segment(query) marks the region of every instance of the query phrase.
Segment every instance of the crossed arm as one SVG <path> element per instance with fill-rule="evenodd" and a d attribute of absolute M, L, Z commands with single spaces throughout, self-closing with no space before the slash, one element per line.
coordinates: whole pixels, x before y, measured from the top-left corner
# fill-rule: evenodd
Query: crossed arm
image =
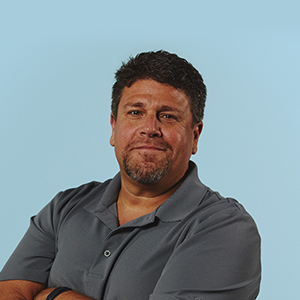
<path fill-rule="evenodd" d="M 9 280 L 0 282 L 0 300 L 46 300 L 47 296 L 55 289 L 53 288 L 49 288 L 45 289 L 45 285 L 43 284 L 30 281 L 18 280 Z M 56 297 L 55 299 L 60 300 L 91 300 L 93 299 L 73 291 L 67 291 Z"/>

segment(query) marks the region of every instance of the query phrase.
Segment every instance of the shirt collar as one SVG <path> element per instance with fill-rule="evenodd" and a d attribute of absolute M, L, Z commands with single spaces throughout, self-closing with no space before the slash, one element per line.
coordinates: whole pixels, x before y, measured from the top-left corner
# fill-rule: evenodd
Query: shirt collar
<path fill-rule="evenodd" d="M 186 178 L 185 179 L 177 190 L 161 205 L 157 208 L 156 212 L 156 216 L 161 220 L 165 222 L 169 222 L 178 221 L 182 219 L 201 203 L 208 188 L 199 180 L 198 175 L 197 167 L 194 162 L 190 161 L 189 164 L 189 168 L 186 174 Z"/>
<path fill-rule="evenodd" d="M 132 221 L 129 225 L 143 225 L 154 221 L 155 217 L 159 218 L 162 222 L 172 222 L 181 220 L 184 217 L 200 204 L 207 190 L 207 187 L 199 181 L 197 167 L 194 162 L 190 161 L 188 170 L 186 174 L 186 177 L 178 189 L 161 205 L 153 212 L 145 216 Z M 84 208 L 88 211 L 92 213 L 111 227 L 116 227 L 116 217 L 107 208 L 117 201 L 118 196 L 121 185 L 121 181 L 120 172 L 112 179 L 107 181 L 98 187 L 103 191 L 99 191 L 99 195 L 96 200 L 91 202 Z"/>

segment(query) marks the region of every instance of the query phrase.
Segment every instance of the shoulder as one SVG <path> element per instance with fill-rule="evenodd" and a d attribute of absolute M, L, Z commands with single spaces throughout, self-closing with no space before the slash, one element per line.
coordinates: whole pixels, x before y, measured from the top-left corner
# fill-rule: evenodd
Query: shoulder
<path fill-rule="evenodd" d="M 206 192 L 199 205 L 198 210 L 201 211 L 210 216 L 219 215 L 236 215 L 236 214 L 251 218 L 249 214 L 246 210 L 242 204 L 235 199 L 231 197 L 226 197 L 222 196 L 219 192 L 213 190 L 207 187 Z"/>
<path fill-rule="evenodd" d="M 60 224 L 70 212 L 78 211 L 82 211 L 85 206 L 91 203 L 99 201 L 99 200 L 106 189 L 111 179 L 110 179 L 102 183 L 95 181 L 83 184 L 77 187 L 67 189 L 56 194 L 56 195 L 33 219 L 35 223 L 39 223 L 43 224 L 48 223 L 55 227 L 57 226 L 53 224 Z"/>
<path fill-rule="evenodd" d="M 89 202 L 96 197 L 98 197 L 102 195 L 111 180 L 110 178 L 108 181 L 102 182 L 92 181 L 88 183 L 86 183 L 74 188 L 70 188 L 63 191 L 60 191 L 53 199 L 50 203 L 52 203 L 52 205 L 59 206 L 60 210 L 64 205 L 69 205 L 73 206 L 81 203 L 85 203 Z"/>
<path fill-rule="evenodd" d="M 190 234 L 209 234 L 210 236 L 214 236 L 221 240 L 225 238 L 238 240 L 241 242 L 246 240 L 253 239 L 257 240 L 258 244 L 260 241 L 260 236 L 256 224 L 254 220 L 241 203 L 239 203 L 236 199 L 222 196 L 217 192 L 207 188 L 205 195 L 199 204 L 186 219 L 186 225 L 189 229 Z"/>

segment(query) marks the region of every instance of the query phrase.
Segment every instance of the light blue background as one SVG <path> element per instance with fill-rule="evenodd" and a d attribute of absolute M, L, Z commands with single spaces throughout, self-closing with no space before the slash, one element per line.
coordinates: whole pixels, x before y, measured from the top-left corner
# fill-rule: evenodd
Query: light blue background
<path fill-rule="evenodd" d="M 300 136 L 299 132 L 300 92 L 300 29 L 298 1 L 188 1 L 95 1 L 12 1 L 0 4 L 0 178 L 1 208 L 0 212 L 1 268 L 28 227 L 30 216 L 34 215 L 59 191 L 93 180 L 102 181 L 114 175 L 119 169 L 109 144 L 110 130 L 109 120 L 111 87 L 114 81 L 114 72 L 127 57 L 142 51 L 163 49 L 176 53 L 193 63 L 203 76 L 208 89 L 208 97 L 204 121 L 204 130 L 200 140 L 199 151 L 192 159 L 197 163 L 202 181 L 223 195 L 237 198 L 253 216 L 257 223 L 262 237 L 263 280 L 259 298 L 268 300 L 299 299 L 299 230 Z"/>

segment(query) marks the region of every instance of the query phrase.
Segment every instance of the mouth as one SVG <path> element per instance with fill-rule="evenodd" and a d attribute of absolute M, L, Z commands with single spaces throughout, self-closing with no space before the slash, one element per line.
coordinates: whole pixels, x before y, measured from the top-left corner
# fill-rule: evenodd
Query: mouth
<path fill-rule="evenodd" d="M 157 151 L 166 151 L 166 149 L 159 146 L 151 145 L 139 145 L 141 146 L 136 146 L 131 149 L 132 150 L 142 150 Z"/>
<path fill-rule="evenodd" d="M 126 150 L 128 151 L 139 150 L 137 151 L 152 152 L 150 151 L 157 152 L 164 152 L 169 151 L 173 152 L 173 150 L 170 144 L 166 142 L 160 141 L 147 141 L 143 140 L 145 141 L 133 141 L 127 145 Z"/>

